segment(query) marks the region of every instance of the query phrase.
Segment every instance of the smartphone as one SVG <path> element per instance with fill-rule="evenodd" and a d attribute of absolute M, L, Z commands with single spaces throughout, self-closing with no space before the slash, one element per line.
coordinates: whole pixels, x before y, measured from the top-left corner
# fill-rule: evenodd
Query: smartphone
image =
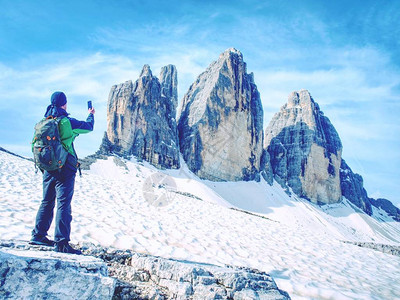
<path fill-rule="evenodd" d="M 92 101 L 88 101 L 87 103 L 88 105 L 88 109 L 92 109 Z"/>

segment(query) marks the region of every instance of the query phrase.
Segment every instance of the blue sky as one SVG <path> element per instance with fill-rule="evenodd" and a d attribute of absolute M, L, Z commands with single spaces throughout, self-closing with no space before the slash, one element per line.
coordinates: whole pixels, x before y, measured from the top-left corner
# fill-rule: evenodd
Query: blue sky
<path fill-rule="evenodd" d="M 338 131 L 343 143 L 343 157 L 355 172 L 361 173 L 370 196 L 388 198 L 400 207 L 400 126 L 398 122 L 400 111 L 400 1 L 64 1 L 12 1 L 0 0 L 0 128 L 0 145 L 19 154 L 30 156 L 29 144 L 35 123 L 43 114 L 53 90 L 62 90 L 67 94 L 69 111 L 75 118 L 86 118 L 86 100 L 92 100 L 97 111 L 95 133 L 77 138 L 76 147 L 81 156 L 96 152 L 106 128 L 106 104 L 111 86 L 128 80 L 136 80 L 144 63 L 150 65 L 154 74 L 158 74 L 162 66 L 174 63 L 178 68 L 179 100 L 199 74 L 227 48 L 234 47 L 243 53 L 249 71 L 254 73 L 264 107 L 264 127 L 285 102 L 290 92 L 307 88 Z"/>

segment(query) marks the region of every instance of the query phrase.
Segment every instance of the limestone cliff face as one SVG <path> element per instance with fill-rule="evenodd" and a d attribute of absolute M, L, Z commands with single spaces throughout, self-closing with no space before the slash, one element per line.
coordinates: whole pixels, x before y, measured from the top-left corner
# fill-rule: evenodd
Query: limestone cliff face
<path fill-rule="evenodd" d="M 177 71 L 175 66 L 173 65 L 168 65 L 163 67 L 162 67 L 159 78 L 161 86 L 161 95 L 168 99 L 170 99 L 172 103 L 172 111 L 176 112 L 177 107 L 178 103 L 178 97 L 177 86 L 178 82 L 177 77 Z M 175 119 L 175 114 L 174 117 Z"/>
<path fill-rule="evenodd" d="M 181 152 L 190 169 L 201 178 L 216 181 L 228 181 L 251 180 L 257 178 L 260 170 L 260 162 L 262 153 L 263 127 L 263 111 L 259 94 L 252 73 L 247 75 L 246 66 L 242 55 L 237 49 L 228 49 L 200 75 L 183 98 L 180 117 L 178 125 Z"/>
<path fill-rule="evenodd" d="M 307 90 L 302 90 L 298 92 L 294 92 L 289 96 L 288 101 L 273 118 L 265 131 L 264 145 L 270 156 L 270 162 L 275 179 L 282 185 L 288 185 L 298 195 L 306 198 L 315 203 L 333 203 L 341 201 L 340 170 L 342 147 L 340 139 L 334 127 L 320 109 Z"/>
<path fill-rule="evenodd" d="M 368 199 L 371 201 L 372 205 L 387 212 L 389 216 L 393 217 L 394 220 L 398 222 L 400 222 L 400 209 L 394 205 L 393 204 L 392 202 L 386 199 L 380 198 L 376 199 Z"/>
<path fill-rule="evenodd" d="M 344 160 L 342 160 L 341 165 L 340 173 L 341 179 L 341 183 L 342 195 L 351 202 L 369 215 L 373 214 L 372 213 L 371 200 L 372 199 L 368 198 L 367 192 L 364 188 L 363 183 L 363 178 L 358 174 L 354 173 Z"/>
<path fill-rule="evenodd" d="M 396 221 L 400 223 L 400 209 L 395 206 L 392 202 L 386 199 L 378 198 L 380 199 L 375 199 L 368 197 L 367 192 L 364 187 L 363 177 L 356 173 L 354 173 L 344 160 L 342 160 L 340 172 L 341 179 L 341 183 L 342 195 L 356 206 L 362 210 L 369 215 L 373 215 L 373 206 L 383 210 Z"/>
<path fill-rule="evenodd" d="M 139 78 L 136 82 L 129 81 L 112 87 L 109 96 L 107 114 L 108 128 L 99 152 L 106 153 L 114 153 L 125 156 L 131 155 L 149 162 L 159 168 L 179 168 L 179 146 L 175 116 L 176 112 L 176 68 L 172 65 L 163 68 L 161 75 L 161 84 L 157 77 L 153 76 L 149 66 L 145 64 Z"/>

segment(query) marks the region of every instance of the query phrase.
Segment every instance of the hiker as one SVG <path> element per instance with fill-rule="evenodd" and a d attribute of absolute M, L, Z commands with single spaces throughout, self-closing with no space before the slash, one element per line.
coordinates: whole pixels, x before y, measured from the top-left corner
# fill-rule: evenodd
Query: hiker
<path fill-rule="evenodd" d="M 60 120 L 58 124 L 59 133 L 62 145 L 68 152 L 65 163 L 60 169 L 53 171 L 48 171 L 42 170 L 43 174 L 43 199 L 37 213 L 35 225 L 30 243 L 37 245 L 54 246 L 54 250 L 58 252 L 76 254 L 81 254 L 82 252 L 73 248 L 69 244 L 72 218 L 71 211 L 71 202 L 74 191 L 75 176 L 78 168 L 80 170 L 76 152 L 73 145 L 74 139 L 80 134 L 89 132 L 93 130 L 95 109 L 89 107 L 89 115 L 85 121 L 79 121 L 68 116 L 67 109 L 67 100 L 66 95 L 62 92 L 54 92 L 51 97 L 51 103 L 47 108 L 44 118 L 56 118 Z M 46 237 L 53 219 L 53 212 L 57 198 L 57 205 L 55 221 L 55 229 L 54 242 Z"/>

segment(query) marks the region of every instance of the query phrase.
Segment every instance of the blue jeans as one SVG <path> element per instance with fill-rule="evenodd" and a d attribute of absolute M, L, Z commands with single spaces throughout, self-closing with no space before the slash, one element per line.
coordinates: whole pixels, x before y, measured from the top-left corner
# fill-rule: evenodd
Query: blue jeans
<path fill-rule="evenodd" d="M 73 196 L 76 170 L 66 165 L 59 171 L 44 171 L 43 176 L 43 199 L 37 213 L 35 227 L 32 232 L 32 236 L 37 237 L 42 237 L 46 236 L 52 222 L 53 218 L 55 203 L 57 198 L 56 225 L 54 238 L 55 242 L 66 241 L 70 241 L 71 223 L 72 219 L 71 210 L 71 201 Z"/>

